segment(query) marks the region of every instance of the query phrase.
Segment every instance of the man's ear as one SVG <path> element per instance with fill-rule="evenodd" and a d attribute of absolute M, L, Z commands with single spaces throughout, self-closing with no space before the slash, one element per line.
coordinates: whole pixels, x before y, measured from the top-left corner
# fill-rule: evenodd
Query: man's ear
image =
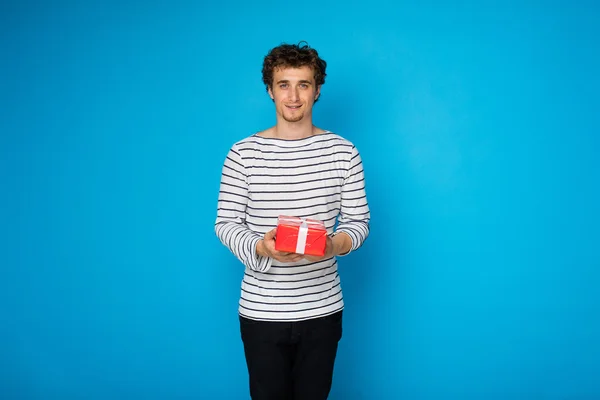
<path fill-rule="evenodd" d="M 317 86 L 317 89 L 315 95 L 315 99 L 313 100 L 317 101 L 318 97 L 319 99 L 321 88 L 321 86 Z"/>
<path fill-rule="evenodd" d="M 268 88 L 269 97 L 270 96 L 272 100 L 274 100 L 273 91 L 272 93 L 272 88 L 270 85 Z"/>

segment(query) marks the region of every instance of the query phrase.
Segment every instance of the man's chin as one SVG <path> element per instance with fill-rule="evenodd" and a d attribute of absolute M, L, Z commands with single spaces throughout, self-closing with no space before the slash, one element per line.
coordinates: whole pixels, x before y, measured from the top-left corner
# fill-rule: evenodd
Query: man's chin
<path fill-rule="evenodd" d="M 284 115 L 283 117 L 286 122 L 294 123 L 297 122 L 301 121 L 303 119 L 303 115 L 296 116 L 292 117 L 288 117 Z"/>

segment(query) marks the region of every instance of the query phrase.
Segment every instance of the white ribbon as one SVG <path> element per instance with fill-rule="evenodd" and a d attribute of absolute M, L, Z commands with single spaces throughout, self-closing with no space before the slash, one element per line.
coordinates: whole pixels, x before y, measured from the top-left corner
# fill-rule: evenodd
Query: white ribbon
<path fill-rule="evenodd" d="M 298 237 L 296 247 L 296 253 L 299 254 L 303 254 L 305 250 L 308 231 L 308 226 L 306 220 L 302 219 L 302 222 L 299 228 L 298 235 Z"/>

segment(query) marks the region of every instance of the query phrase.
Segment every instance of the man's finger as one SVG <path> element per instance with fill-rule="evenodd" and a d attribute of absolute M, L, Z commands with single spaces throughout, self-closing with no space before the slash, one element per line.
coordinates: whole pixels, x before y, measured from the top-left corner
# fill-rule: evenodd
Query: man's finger
<path fill-rule="evenodd" d="M 304 258 L 300 255 L 296 256 L 295 256 L 293 260 L 293 262 L 297 262 L 303 259 Z"/>
<path fill-rule="evenodd" d="M 312 262 L 317 262 L 321 260 L 321 258 L 316 256 L 305 256 L 304 258 L 309 261 Z"/>
<path fill-rule="evenodd" d="M 302 259 L 302 256 L 295 253 L 283 253 L 279 252 L 277 255 L 278 260 L 282 262 L 294 262 L 298 261 Z"/>
<path fill-rule="evenodd" d="M 272 240 L 275 236 L 276 232 L 276 228 L 275 228 L 265 233 L 265 234 L 264 238 L 268 240 Z"/>

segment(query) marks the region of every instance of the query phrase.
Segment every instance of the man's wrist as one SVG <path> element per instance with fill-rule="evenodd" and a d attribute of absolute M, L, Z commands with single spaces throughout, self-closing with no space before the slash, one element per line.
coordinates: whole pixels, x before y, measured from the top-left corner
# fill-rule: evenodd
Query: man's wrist
<path fill-rule="evenodd" d="M 261 239 L 257 242 L 256 247 L 256 254 L 263 257 L 265 256 L 264 247 L 264 241 L 265 240 Z"/>
<path fill-rule="evenodd" d="M 334 256 L 345 255 L 349 253 L 352 247 L 352 241 L 349 235 L 344 232 L 340 232 L 333 235 L 332 239 L 334 254 Z"/>

